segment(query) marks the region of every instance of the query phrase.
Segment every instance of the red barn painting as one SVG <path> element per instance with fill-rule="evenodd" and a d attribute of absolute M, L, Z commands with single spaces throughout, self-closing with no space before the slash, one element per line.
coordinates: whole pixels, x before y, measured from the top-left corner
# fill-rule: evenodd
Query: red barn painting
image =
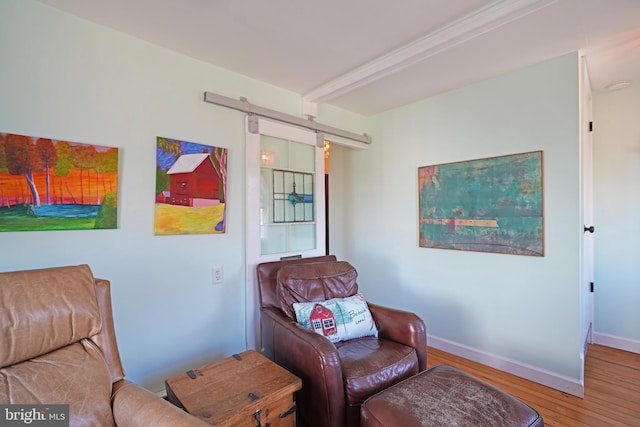
<path fill-rule="evenodd" d="M 208 153 L 200 153 L 198 154 L 182 154 L 167 172 L 170 180 L 169 191 L 169 196 L 165 202 L 176 205 L 191 206 L 198 205 L 203 206 L 220 201 L 220 179 L 215 169 Z"/>
<path fill-rule="evenodd" d="M 226 228 L 227 149 L 157 136 L 156 157 L 156 177 L 154 231 L 156 235 L 195 234 L 211 234 L 224 233 Z"/>

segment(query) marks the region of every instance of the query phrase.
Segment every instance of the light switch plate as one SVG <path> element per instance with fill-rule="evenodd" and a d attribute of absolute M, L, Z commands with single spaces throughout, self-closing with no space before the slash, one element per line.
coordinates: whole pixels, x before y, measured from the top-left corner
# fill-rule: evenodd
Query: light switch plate
<path fill-rule="evenodd" d="M 224 279 L 222 266 L 218 265 L 214 265 L 212 269 L 212 283 L 214 284 L 218 284 L 223 283 Z"/>

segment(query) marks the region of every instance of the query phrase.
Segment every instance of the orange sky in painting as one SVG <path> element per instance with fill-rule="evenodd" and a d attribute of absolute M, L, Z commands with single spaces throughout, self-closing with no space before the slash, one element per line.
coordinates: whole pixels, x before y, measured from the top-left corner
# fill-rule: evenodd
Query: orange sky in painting
<path fill-rule="evenodd" d="M 117 192 L 117 173 L 102 173 L 98 175 L 93 171 L 82 170 L 82 182 L 80 179 L 81 169 L 72 169 L 66 177 L 61 178 L 52 173 L 50 175 L 50 193 L 51 203 L 101 204 L 102 199 L 107 192 Z M 30 190 L 23 175 L 12 175 L 7 172 L 0 172 L 0 206 L 25 202 L 32 203 Z M 39 194 L 41 203 L 46 203 L 45 172 L 35 172 L 34 177 L 35 184 Z"/>

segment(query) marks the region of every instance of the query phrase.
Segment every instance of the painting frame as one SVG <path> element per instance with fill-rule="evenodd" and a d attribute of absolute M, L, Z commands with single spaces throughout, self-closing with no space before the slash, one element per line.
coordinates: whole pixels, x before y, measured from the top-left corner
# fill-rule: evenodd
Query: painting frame
<path fill-rule="evenodd" d="M 543 150 L 534 151 L 418 167 L 418 247 L 544 257 L 544 187 Z"/>
<path fill-rule="evenodd" d="M 60 139 L 11 133 L 0 133 L 0 232 L 118 229 L 118 183 L 119 149 L 115 147 L 83 143 Z"/>
<path fill-rule="evenodd" d="M 227 148 L 203 144 L 158 136 L 156 140 L 156 179 L 154 221 L 154 235 L 214 234 L 224 234 L 226 230 L 227 182 Z"/>

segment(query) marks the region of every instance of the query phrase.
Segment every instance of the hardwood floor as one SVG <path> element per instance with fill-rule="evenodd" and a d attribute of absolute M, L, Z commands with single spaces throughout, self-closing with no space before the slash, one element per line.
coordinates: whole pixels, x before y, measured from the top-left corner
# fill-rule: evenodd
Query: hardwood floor
<path fill-rule="evenodd" d="M 592 426 L 604 427 L 625 426 L 640 427 L 640 355 L 597 345 L 589 345 L 585 367 L 585 398 L 581 399 L 556 390 L 503 372 L 498 370 L 430 347 L 428 351 L 428 367 L 444 363 L 454 366 L 514 396 L 537 410 L 544 419 L 545 426 L 551 427 Z"/>

